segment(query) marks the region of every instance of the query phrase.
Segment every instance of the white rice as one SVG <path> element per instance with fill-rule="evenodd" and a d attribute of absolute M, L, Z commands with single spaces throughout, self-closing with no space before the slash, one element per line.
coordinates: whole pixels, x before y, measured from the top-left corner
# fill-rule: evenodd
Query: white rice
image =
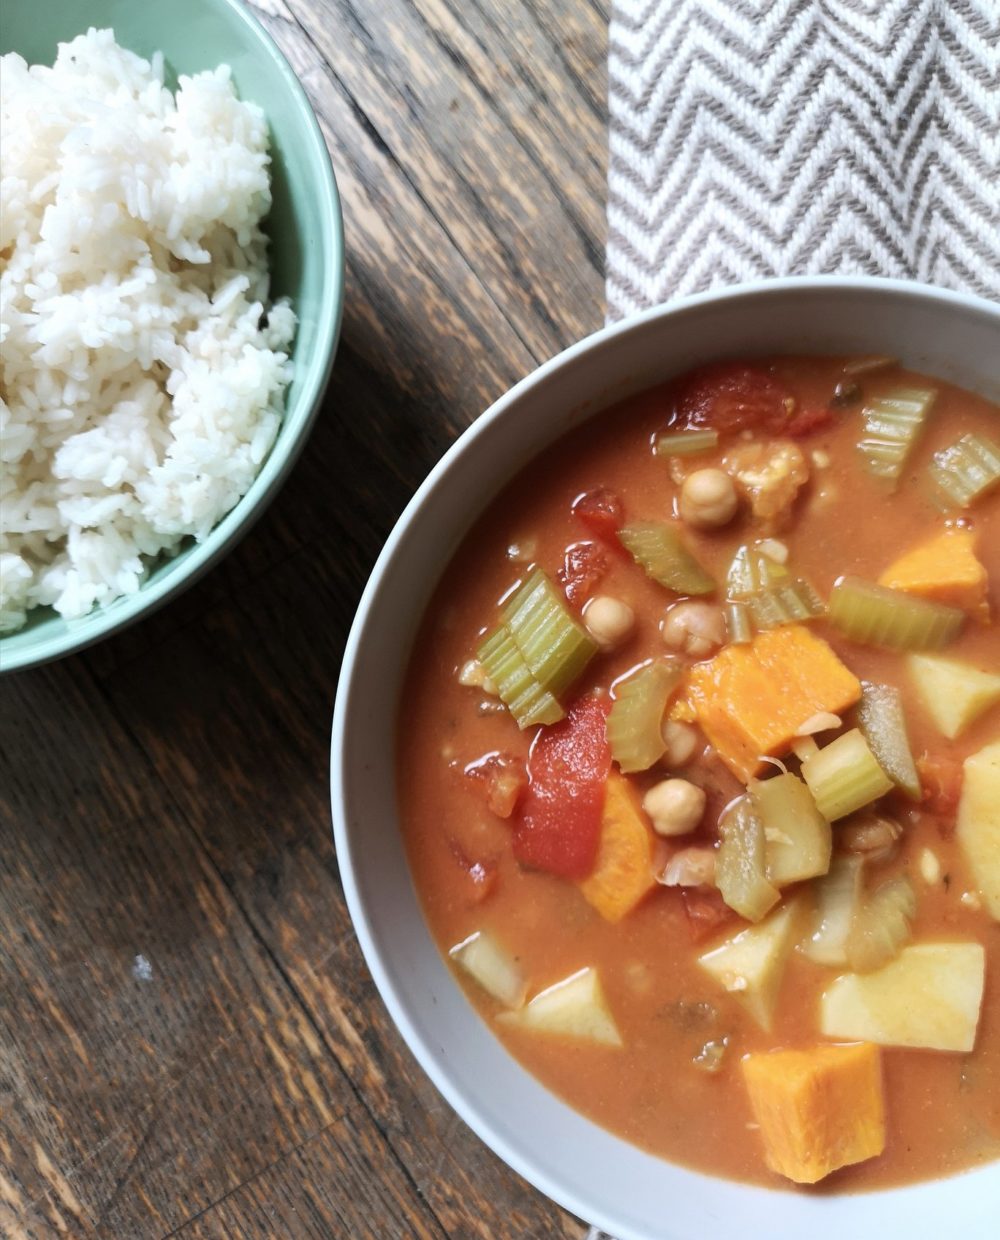
<path fill-rule="evenodd" d="M 29 66 L 15 53 L 0 60 L 0 633 L 19 628 L 31 606 L 48 603 L 69 619 L 138 589 L 154 557 L 175 550 L 186 536 L 201 540 L 248 489 L 275 440 L 290 369 L 288 353 L 296 316 L 284 302 L 268 308 L 267 246 L 259 224 L 270 205 L 268 127 L 259 107 L 237 100 L 227 67 L 181 80 L 176 95 L 164 87 L 162 57 L 149 63 L 115 44 L 112 30 L 92 30 L 60 48 L 54 67 Z"/>

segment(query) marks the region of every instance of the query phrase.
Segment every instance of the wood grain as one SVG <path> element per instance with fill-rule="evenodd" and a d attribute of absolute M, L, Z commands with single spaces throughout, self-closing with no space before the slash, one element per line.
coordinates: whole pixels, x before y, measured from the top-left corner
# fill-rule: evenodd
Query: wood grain
<path fill-rule="evenodd" d="M 346 912 L 330 833 L 327 776 L 330 714 L 346 632 L 367 573 L 408 496 L 458 431 L 535 363 L 602 323 L 606 11 L 583 0 L 553 0 L 542 7 L 517 0 L 263 0 L 255 7 L 299 74 L 319 115 L 344 199 L 349 260 L 346 317 L 334 378 L 309 447 L 270 512 L 221 567 L 162 613 L 81 656 L 4 681 L 0 722 L 0 1234 L 15 1236 L 463 1237 L 579 1240 L 587 1230 L 513 1174 L 468 1132 L 423 1076 L 389 1021 L 363 964 Z"/>

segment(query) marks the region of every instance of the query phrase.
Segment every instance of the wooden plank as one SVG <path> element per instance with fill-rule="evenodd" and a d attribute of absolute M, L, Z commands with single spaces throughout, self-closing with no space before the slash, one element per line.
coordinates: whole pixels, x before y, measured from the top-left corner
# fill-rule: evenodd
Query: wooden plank
<path fill-rule="evenodd" d="M 457 1137 L 466 1131 L 419 1070 L 393 1028 L 360 955 L 343 899 L 329 827 L 328 788 L 328 722 L 348 610 L 338 590 L 334 557 L 303 554 L 247 588 L 224 613 L 212 613 L 142 660 L 123 668 L 106 683 L 117 707 L 206 847 L 227 884 L 305 1004 L 318 1031 L 356 1087 L 377 1124 L 449 1235 L 492 1237 L 577 1237 L 580 1226 L 534 1192 L 471 1136 Z M 508 1213 L 525 1224 L 523 1230 L 505 1231 Z"/>
<path fill-rule="evenodd" d="M 547 358 L 603 321 L 604 162 L 605 138 L 593 86 L 586 101 L 560 66 L 561 48 L 568 40 L 603 85 L 606 26 L 594 9 L 565 2 L 558 6 L 562 37 L 536 23 L 530 3 L 450 5 L 443 0 L 285 0 L 287 7 L 459 251 L 469 261 L 536 360 Z M 287 49 L 286 28 L 274 33 Z"/>
<path fill-rule="evenodd" d="M 0 861 L 0 961 L 4 1015 L 0 1044 L 4 1102 L 0 1124 L 4 1209 L 28 1233 L 53 1226 L 65 1234 L 163 1235 L 333 1123 L 349 1122 L 367 1133 L 367 1154 L 341 1170 L 345 1194 L 383 1181 L 393 1210 L 404 1209 L 415 1230 L 434 1223 L 260 941 L 137 746 L 120 730 L 78 661 L 8 681 L 0 727 L 2 819 L 7 825 Z"/>
<path fill-rule="evenodd" d="M 463 1127 L 416 1066 L 376 996 L 348 921 L 329 832 L 326 751 L 331 703 L 345 635 L 364 580 L 392 523 L 416 485 L 454 436 L 518 377 L 603 319 L 604 84 L 605 10 L 594 1 L 260 0 L 257 8 L 305 84 L 333 155 L 348 223 L 347 303 L 337 371 L 311 443 L 281 495 L 248 539 L 210 577 L 161 614 L 74 660 L 14 680 L 0 732 L 0 821 L 16 825 L 0 854 L 0 1234 L 155 1236 L 433 1236 L 580 1240 L 585 1229 L 514 1175 Z"/>

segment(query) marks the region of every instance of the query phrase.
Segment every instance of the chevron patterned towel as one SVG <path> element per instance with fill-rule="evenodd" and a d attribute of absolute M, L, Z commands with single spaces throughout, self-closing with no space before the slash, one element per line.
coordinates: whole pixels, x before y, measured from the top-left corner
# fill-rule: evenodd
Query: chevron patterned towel
<path fill-rule="evenodd" d="M 610 40 L 610 137 L 607 280 L 608 318 L 617 319 L 674 296 L 749 279 L 807 273 L 869 274 L 911 278 L 1000 298 L 1000 0 L 613 0 Z"/>

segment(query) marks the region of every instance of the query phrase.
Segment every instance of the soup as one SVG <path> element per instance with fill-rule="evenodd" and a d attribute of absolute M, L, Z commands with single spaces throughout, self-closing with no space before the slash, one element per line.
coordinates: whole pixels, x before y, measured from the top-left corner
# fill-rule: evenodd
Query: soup
<path fill-rule="evenodd" d="M 1000 411 L 983 399 L 880 358 L 778 358 L 709 366 L 620 404 L 550 447 L 506 489 L 472 530 L 442 579 L 419 634 L 403 699 L 398 740 L 400 813 L 411 870 L 432 934 L 481 1017 L 529 1072 L 595 1122 L 661 1157 L 721 1176 L 765 1184 L 817 1184 L 846 1192 L 933 1178 L 1000 1158 L 1000 649 L 991 594 L 1000 578 Z"/>

